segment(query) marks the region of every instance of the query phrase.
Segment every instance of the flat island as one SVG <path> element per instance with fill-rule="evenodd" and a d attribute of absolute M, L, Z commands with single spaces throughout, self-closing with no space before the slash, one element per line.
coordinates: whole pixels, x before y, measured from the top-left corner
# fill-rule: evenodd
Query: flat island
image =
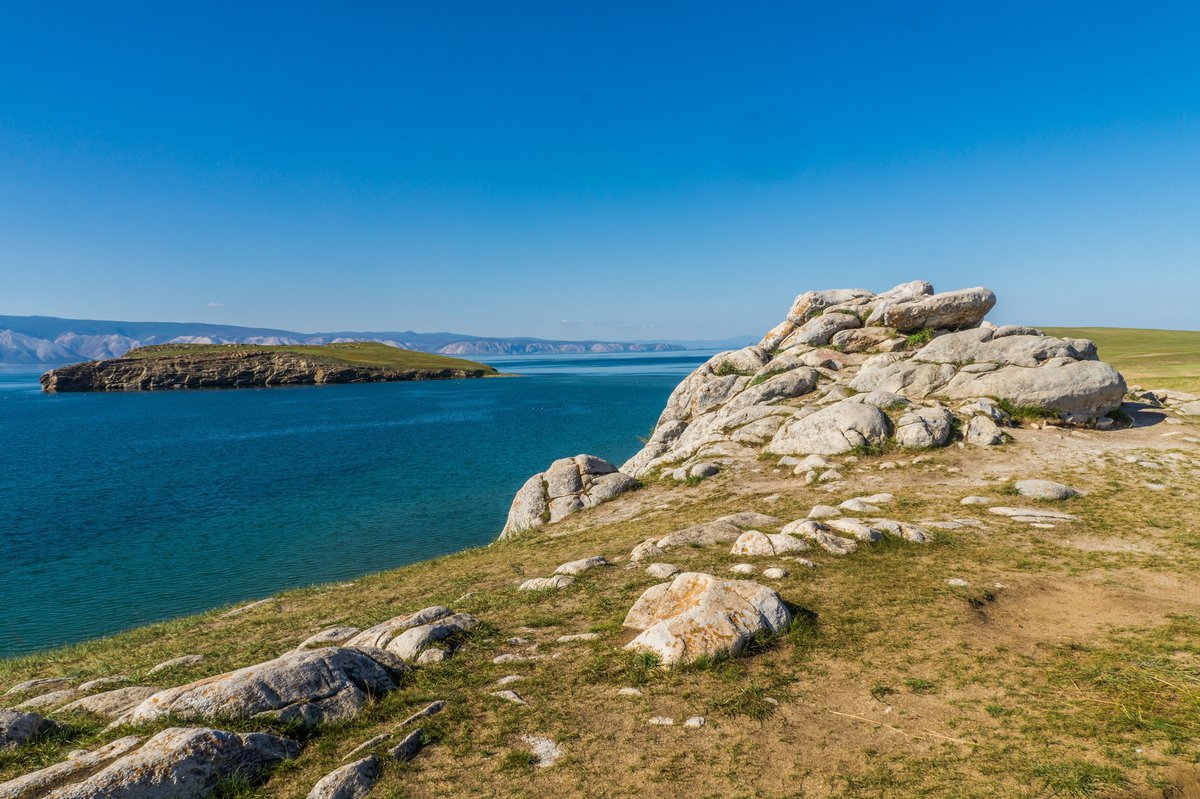
<path fill-rule="evenodd" d="M 320 345 L 168 344 L 135 348 L 120 358 L 75 364 L 48 371 L 40 379 L 45 392 L 106 391 L 132 391 L 204 388 L 237 388 L 294 385 L 473 378 L 499 375 L 494 368 L 474 361 L 403 349 L 375 342 L 350 342 Z"/>

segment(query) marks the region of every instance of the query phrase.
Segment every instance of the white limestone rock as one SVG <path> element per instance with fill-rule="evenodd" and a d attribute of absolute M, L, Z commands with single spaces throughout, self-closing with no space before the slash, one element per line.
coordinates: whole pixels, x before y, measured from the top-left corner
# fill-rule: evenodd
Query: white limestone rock
<path fill-rule="evenodd" d="M 689 572 L 678 575 L 672 582 L 649 588 L 627 614 L 624 625 L 642 632 L 625 647 L 634 651 L 648 651 L 657 654 L 664 665 L 688 662 L 702 656 L 738 655 L 753 636 L 764 633 L 778 634 L 787 631 L 792 615 L 776 592 L 750 581 L 723 580 L 708 574 Z"/>

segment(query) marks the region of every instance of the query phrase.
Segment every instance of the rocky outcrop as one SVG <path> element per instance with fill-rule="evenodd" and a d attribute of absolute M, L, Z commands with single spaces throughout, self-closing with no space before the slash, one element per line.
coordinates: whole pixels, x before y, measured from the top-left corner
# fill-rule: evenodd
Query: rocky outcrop
<path fill-rule="evenodd" d="M 753 637 L 762 634 L 778 634 L 786 631 L 791 623 L 791 613 L 776 592 L 750 581 L 724 580 L 707 574 L 690 572 L 678 575 L 672 582 L 660 584 L 647 589 L 629 611 L 623 625 L 642 632 L 625 646 L 628 650 L 655 653 L 664 666 L 690 662 L 704 656 L 715 657 L 738 655 Z"/>
<path fill-rule="evenodd" d="M 1042 410 L 1071 424 L 1112 423 L 1105 416 L 1119 407 L 1127 388 L 1119 372 L 1099 360 L 1090 340 L 1052 338 L 1031 327 L 997 327 L 984 320 L 997 298 L 985 287 L 938 293 L 925 281 L 913 281 L 877 295 L 864 289 L 809 291 L 796 298 L 785 320 L 767 333 L 758 345 L 718 354 L 689 374 L 671 394 L 647 444 L 620 468 L 634 478 L 689 477 L 703 464 L 760 456 L 829 455 L 877 451 L 892 442 L 909 449 L 939 448 L 959 436 L 972 445 L 991 446 L 1008 440 L 1001 428 L 1011 422 L 995 401 Z"/>
<path fill-rule="evenodd" d="M 205 728 L 185 728 L 173 727 L 159 732 L 139 747 L 137 736 L 119 739 L 93 752 L 32 773 L 0 786 L 0 796 L 9 799 L 42 796 L 52 799 L 201 799 L 208 796 L 224 781 L 231 778 L 252 781 L 275 764 L 298 755 L 301 747 L 295 742 L 264 733 L 237 733 Z"/>
<path fill-rule="evenodd" d="M 547 470 L 531 476 L 517 493 L 511 505 L 506 523 L 500 537 L 504 539 L 549 523 L 553 523 L 583 509 L 590 508 L 640 486 L 637 480 L 621 472 L 613 464 L 595 456 L 582 454 L 571 458 L 564 458 L 554 461 Z"/>
<path fill-rule="evenodd" d="M 154 693 L 121 718 L 122 723 L 143 724 L 167 717 L 186 719 L 270 717 L 284 722 L 297 721 L 305 725 L 344 720 L 357 716 L 371 698 L 395 690 L 398 680 L 407 669 L 403 662 L 388 651 L 331 647 L 317 650 L 296 650 L 273 660 Z"/>
<path fill-rule="evenodd" d="M 121 358 L 75 364 L 47 371 L 41 378 L 43 391 L 50 392 L 109 391 L 134 391 L 209 388 L 234 388 L 341 383 L 384 382 L 485 377 L 496 373 L 491 367 L 463 368 L 466 362 L 447 359 L 451 365 L 441 368 L 408 368 L 340 363 L 328 358 L 253 347 L 230 346 L 214 353 L 203 348 L 195 353 L 154 357 L 137 357 L 138 349 Z"/>

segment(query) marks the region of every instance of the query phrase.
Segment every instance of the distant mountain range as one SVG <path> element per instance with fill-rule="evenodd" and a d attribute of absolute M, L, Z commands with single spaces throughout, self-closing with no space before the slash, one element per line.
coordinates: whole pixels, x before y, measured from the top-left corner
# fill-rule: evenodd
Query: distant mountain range
<path fill-rule="evenodd" d="M 285 330 L 199 323 L 137 322 L 68 319 L 40 316 L 0 316 L 0 363 L 63 363 L 119 357 L 132 348 L 154 344 L 171 343 L 325 344 L 346 341 L 376 341 L 403 349 L 459 356 L 474 356 L 552 353 L 601 353 L 671 351 L 690 348 L 684 344 L 661 342 L 564 341 L 522 337 L 512 338 L 484 337 L 454 333 L 380 332 L 343 331 L 311 334 Z M 708 342 L 688 342 L 703 346 Z"/>

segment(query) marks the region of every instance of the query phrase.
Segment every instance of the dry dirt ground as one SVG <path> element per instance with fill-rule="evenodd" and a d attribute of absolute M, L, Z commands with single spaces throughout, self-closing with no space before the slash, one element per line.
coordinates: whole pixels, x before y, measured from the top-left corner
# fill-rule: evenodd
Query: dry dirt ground
<path fill-rule="evenodd" d="M 1103 432 L 1056 428 L 1016 430 L 1014 443 L 992 449 L 949 447 L 914 465 L 912 452 L 841 460 L 845 482 L 811 486 L 766 459 L 740 465 L 698 485 L 654 485 L 519 539 L 336 585 L 294 591 L 230 619 L 216 611 L 37 656 L 0 662 L 0 688 L 33 677 L 62 675 L 78 680 L 122 672 L 141 684 L 171 685 L 277 656 L 318 630 L 341 623 L 364 626 L 438 602 L 477 615 L 486 623 L 445 663 L 424 667 L 357 721 L 303 734 L 306 750 L 260 785 L 230 784 L 224 796 L 300 797 L 358 743 L 398 725 L 409 713 L 434 699 L 446 699 L 447 709 L 423 723 L 427 746 L 413 762 L 390 764 L 372 796 L 385 797 L 739 797 L 1200 797 L 1200 424 L 1144 408 L 1131 429 Z M 743 657 L 668 671 L 620 649 L 632 634 L 620 626 L 626 610 L 655 580 L 626 560 L 632 547 L 645 539 L 734 511 L 760 511 L 788 521 L 805 516 L 812 506 L 885 491 L 897 497 L 882 515 L 915 523 L 966 520 L 958 529 L 935 529 L 931 544 L 885 541 L 840 558 L 814 549 L 811 569 L 788 559 L 732 557 L 728 545 L 669 549 L 666 559 L 684 569 L 726 574 L 735 562 L 785 566 L 791 575 L 769 583 L 798 611 L 793 630 Z M 62 734 L 18 753 L 0 754 L 0 780 L 118 736 L 98 720 L 76 717 Z M 514 590 L 524 578 L 548 575 L 560 563 L 600 553 L 616 565 L 590 571 L 564 591 L 529 594 Z M 1040 529 L 958 501 L 971 494 L 1002 505 L 1063 510 L 1078 520 Z M 1064 503 L 1037 502 L 1014 494 L 1012 481 L 1036 477 L 1060 480 L 1085 493 Z M 542 768 L 531 755 L 524 735 L 545 736 L 563 750 L 556 764 Z M 147 676 L 151 664 L 186 653 L 204 653 L 204 664 Z M 496 680 L 512 673 L 524 678 L 511 685 L 529 704 L 520 706 L 492 696 Z M 559 635 L 598 632 L 595 642 L 558 643 Z M 524 662 L 495 665 L 492 658 L 508 652 L 533 656 Z M 683 719 L 703 715 L 704 727 L 683 727 Z M 672 717 L 672 727 L 649 724 L 654 716 Z M 617 695 L 631 686 L 642 696 Z"/>

